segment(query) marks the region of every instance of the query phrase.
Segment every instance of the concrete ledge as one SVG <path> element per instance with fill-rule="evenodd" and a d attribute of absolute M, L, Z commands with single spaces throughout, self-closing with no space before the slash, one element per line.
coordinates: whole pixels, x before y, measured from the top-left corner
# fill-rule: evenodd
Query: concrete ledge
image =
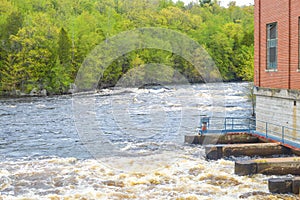
<path fill-rule="evenodd" d="M 258 156 L 266 156 L 279 155 L 288 153 L 288 149 L 282 146 L 278 143 L 255 143 L 253 144 L 230 144 L 208 145 L 205 147 L 206 157 L 208 159 L 215 160 L 220 159 L 224 157 L 236 156 L 251 156 L 249 157 Z"/>
<path fill-rule="evenodd" d="M 249 135 L 250 134 L 244 133 L 240 133 L 236 134 L 229 134 L 223 135 L 219 134 L 215 134 L 195 135 L 186 135 L 185 138 L 185 143 L 190 144 L 198 144 L 202 145 L 215 144 L 228 144 L 247 143 L 255 143 L 259 142 L 259 139 L 257 137 Z"/>
<path fill-rule="evenodd" d="M 269 179 L 268 183 L 269 191 L 273 193 L 281 193 L 279 194 L 291 193 L 292 191 L 292 183 L 293 185 L 292 179 L 288 178 L 271 178 L 273 179 Z"/>
<path fill-rule="evenodd" d="M 300 157 L 289 157 L 287 158 L 275 158 L 263 159 L 259 159 L 244 161 L 236 161 L 235 164 L 235 174 L 243 176 L 244 175 L 250 175 L 260 173 L 260 174 L 271 175 L 289 175 L 287 174 L 296 175 L 300 175 Z"/>
<path fill-rule="evenodd" d="M 268 180 L 268 184 L 269 190 L 271 193 L 276 193 L 283 194 L 290 193 L 299 194 L 300 186 L 300 177 L 295 177 L 297 178 L 272 178 Z"/>
<path fill-rule="evenodd" d="M 300 177 L 297 177 L 293 179 L 292 192 L 295 194 L 300 194 Z"/>
<path fill-rule="evenodd" d="M 241 176 L 256 174 L 257 172 L 257 164 L 254 162 L 250 160 L 246 160 L 248 161 L 239 161 L 235 162 L 235 174 Z"/>
<path fill-rule="evenodd" d="M 274 143 L 279 142 L 275 140 L 270 138 L 267 138 L 263 136 L 256 133 L 252 133 L 251 135 L 258 138 L 261 143 Z M 285 144 L 281 143 L 281 145 L 285 147 L 289 150 L 289 154 L 293 154 L 299 156 L 300 156 L 300 148 L 297 148 L 288 144 L 284 143 Z"/>
<path fill-rule="evenodd" d="M 273 97 L 281 98 L 293 100 L 298 99 L 300 98 L 300 91 L 298 90 L 294 90 L 278 89 L 262 88 L 256 87 L 254 91 L 254 94 L 258 96 L 262 96 Z"/>
<path fill-rule="evenodd" d="M 300 156 L 300 149 L 291 149 L 291 153 L 296 155 L 299 156 Z"/>

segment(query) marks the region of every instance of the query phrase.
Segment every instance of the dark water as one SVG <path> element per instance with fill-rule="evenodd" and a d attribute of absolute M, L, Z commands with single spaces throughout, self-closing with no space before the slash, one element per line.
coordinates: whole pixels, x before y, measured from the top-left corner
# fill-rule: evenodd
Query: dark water
<path fill-rule="evenodd" d="M 151 135 L 151 142 L 165 141 L 174 141 L 182 143 L 182 135 L 195 133 L 198 125 L 200 114 L 215 114 L 220 111 L 220 115 L 233 116 L 250 116 L 250 106 L 245 96 L 247 91 L 246 84 L 232 84 L 224 84 L 223 89 L 218 85 L 207 86 L 201 85 L 170 87 L 170 89 L 142 90 L 134 89 L 106 90 L 94 95 L 87 95 L 79 98 L 91 98 L 95 99 L 95 105 L 96 119 L 99 126 L 99 132 L 116 135 L 119 137 L 112 137 L 113 142 L 123 142 L 133 135 L 139 139 L 145 137 L 149 140 Z M 0 100 L 0 151 L 1 159 L 30 157 L 51 156 L 85 158 L 90 158 L 91 156 L 80 140 L 80 136 L 76 130 L 72 104 L 73 100 L 72 96 L 63 96 L 59 97 L 7 99 Z"/>
<path fill-rule="evenodd" d="M 70 157 L 85 158 L 90 157 L 82 145 L 80 141 L 74 125 L 72 110 L 72 99 L 69 95 L 64 97 L 42 98 L 29 98 L 19 99 L 1 100 L 0 105 L 0 147 L 1 161 L 10 158 L 37 157 L 46 156 Z"/>

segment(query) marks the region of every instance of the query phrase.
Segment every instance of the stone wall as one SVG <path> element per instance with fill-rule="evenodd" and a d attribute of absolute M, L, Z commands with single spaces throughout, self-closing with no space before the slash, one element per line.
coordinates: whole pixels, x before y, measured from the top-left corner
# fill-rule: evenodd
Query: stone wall
<path fill-rule="evenodd" d="M 300 139 L 300 95 L 300 91 L 295 90 L 275 89 L 255 88 L 256 100 L 256 113 L 257 127 L 257 131 L 264 133 L 268 131 L 269 135 L 273 135 L 280 136 L 283 130 L 284 130 L 285 137 L 296 138 Z M 267 126 L 265 122 L 269 123 Z M 299 130 L 298 132 L 295 129 Z"/>

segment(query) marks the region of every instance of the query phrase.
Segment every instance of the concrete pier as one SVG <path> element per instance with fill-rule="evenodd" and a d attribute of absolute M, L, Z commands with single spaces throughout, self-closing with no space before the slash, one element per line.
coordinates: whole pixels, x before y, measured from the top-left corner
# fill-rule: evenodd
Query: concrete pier
<path fill-rule="evenodd" d="M 235 174 L 243 176 L 243 175 L 247 175 L 258 174 L 258 173 L 268 175 L 289 175 L 287 174 L 296 175 L 300 175 L 300 157 L 289 157 L 285 158 L 273 158 L 259 159 L 243 161 L 236 161 L 235 164 Z"/>
<path fill-rule="evenodd" d="M 258 143 L 259 141 L 260 140 L 256 137 L 246 133 L 236 133 L 232 134 L 227 134 L 223 135 L 219 134 L 211 134 L 199 135 L 195 135 L 185 136 L 185 143 L 190 144 L 198 144 L 202 145 L 215 144 L 231 144 L 250 143 Z"/>
<path fill-rule="evenodd" d="M 278 141 L 268 138 L 266 138 L 262 136 L 255 134 L 250 134 L 253 136 L 258 138 L 260 142 L 265 143 L 273 143 L 278 142 Z M 291 150 L 291 154 L 293 154 L 299 156 L 300 156 L 300 148 L 298 148 L 291 146 L 287 144 L 282 144 L 282 146 L 284 146 L 289 149 Z"/>
<path fill-rule="evenodd" d="M 300 177 L 296 177 L 294 178 L 273 178 L 269 179 L 268 183 L 269 191 L 272 193 L 286 194 L 289 193 L 299 194 L 300 188 Z"/>
<path fill-rule="evenodd" d="M 229 144 L 209 145 L 205 146 L 206 158 L 208 159 L 215 160 L 220 159 L 225 157 L 236 156 L 251 156 L 249 157 L 257 156 L 268 157 L 268 156 L 285 154 L 289 153 L 289 150 L 278 143 L 255 143 L 253 144 Z"/>

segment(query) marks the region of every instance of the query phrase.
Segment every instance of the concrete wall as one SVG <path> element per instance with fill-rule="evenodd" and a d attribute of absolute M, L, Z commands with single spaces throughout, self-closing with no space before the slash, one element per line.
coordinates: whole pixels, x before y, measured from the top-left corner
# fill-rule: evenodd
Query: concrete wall
<path fill-rule="evenodd" d="M 256 111 L 257 127 L 257 131 L 265 133 L 267 129 L 270 135 L 274 134 L 275 135 L 281 134 L 282 130 L 282 126 L 286 127 L 284 131 L 286 136 L 300 139 L 300 131 L 295 131 L 294 129 L 300 130 L 300 91 L 294 90 L 296 91 L 288 90 L 256 88 L 258 89 L 255 91 L 256 97 Z M 265 122 L 269 123 L 267 128 Z"/>
<path fill-rule="evenodd" d="M 255 76 L 254 81 L 256 86 L 260 87 L 269 88 L 294 89 L 300 89 L 299 56 L 299 28 L 300 6 L 300 0 L 255 0 Z M 277 71 L 267 70 L 267 24 L 277 22 L 278 38 L 278 64 Z"/>

